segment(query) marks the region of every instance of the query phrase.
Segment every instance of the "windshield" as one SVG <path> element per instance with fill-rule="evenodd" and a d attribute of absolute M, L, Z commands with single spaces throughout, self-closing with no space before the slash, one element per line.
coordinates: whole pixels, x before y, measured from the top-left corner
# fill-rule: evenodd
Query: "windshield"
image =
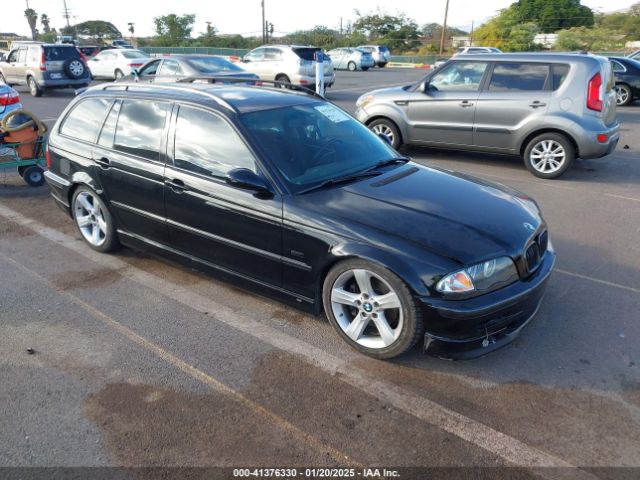
<path fill-rule="evenodd" d="M 241 116 L 241 121 L 255 140 L 287 182 L 294 193 L 303 191 L 332 179 L 336 179 L 365 171 L 386 160 L 402 157 L 383 140 L 373 133 L 365 126 L 332 104 L 321 102 L 246 113 Z"/>
<path fill-rule="evenodd" d="M 200 73 L 214 73 L 222 71 L 245 72 L 241 68 L 226 60 L 218 57 L 214 57 L 201 57 L 191 58 L 185 61 Z"/>

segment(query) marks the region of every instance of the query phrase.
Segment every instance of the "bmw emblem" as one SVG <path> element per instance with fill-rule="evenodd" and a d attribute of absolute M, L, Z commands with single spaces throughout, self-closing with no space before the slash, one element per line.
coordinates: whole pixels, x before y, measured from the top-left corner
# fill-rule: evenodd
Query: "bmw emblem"
<path fill-rule="evenodd" d="M 373 309 L 372 305 L 369 303 L 365 303 L 363 304 L 363 308 L 367 313 L 371 313 Z"/>
<path fill-rule="evenodd" d="M 524 223 L 523 224 L 524 228 L 532 232 L 536 231 L 535 230 L 535 227 L 531 224 L 527 222 L 526 222 Z"/>

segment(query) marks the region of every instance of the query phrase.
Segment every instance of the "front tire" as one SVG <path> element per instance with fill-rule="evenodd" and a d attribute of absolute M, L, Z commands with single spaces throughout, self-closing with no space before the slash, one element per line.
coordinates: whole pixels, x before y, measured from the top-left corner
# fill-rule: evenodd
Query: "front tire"
<path fill-rule="evenodd" d="M 354 71 L 358 68 L 357 67 L 355 63 L 356 62 L 350 61 L 347 66 L 347 67 L 349 71 Z"/>
<path fill-rule="evenodd" d="M 394 122 L 388 119 L 384 118 L 379 118 L 368 124 L 368 128 L 375 133 L 379 135 L 385 135 L 389 141 L 390 144 L 393 148 L 398 149 L 402 143 L 401 135 L 397 127 Z"/>
<path fill-rule="evenodd" d="M 625 84 L 619 84 L 615 86 L 616 98 L 616 106 L 626 106 L 630 104 L 633 100 L 633 96 L 631 88 Z"/>
<path fill-rule="evenodd" d="M 568 138 L 563 135 L 549 132 L 539 135 L 532 139 L 528 144 L 524 153 L 524 159 L 525 165 L 529 171 L 539 178 L 550 179 L 557 178 L 570 168 L 575 160 L 576 154 L 574 145 Z"/>
<path fill-rule="evenodd" d="M 80 186 L 74 193 L 71 204 L 73 217 L 77 227 L 81 235 L 87 244 L 94 250 L 105 253 L 114 250 L 120 246 L 112 216 L 108 208 L 96 192 L 85 186 Z"/>
<path fill-rule="evenodd" d="M 43 89 L 39 86 L 34 78 L 30 76 L 27 80 L 27 84 L 31 95 L 34 97 L 41 97 L 43 93 Z"/>
<path fill-rule="evenodd" d="M 332 268 L 325 279 L 323 287 L 323 299 L 324 309 L 330 322 L 344 340 L 355 349 L 374 358 L 387 359 L 401 355 L 413 347 L 423 334 L 424 326 L 420 312 L 410 291 L 402 280 L 386 268 L 364 260 L 354 259 L 341 262 Z"/>

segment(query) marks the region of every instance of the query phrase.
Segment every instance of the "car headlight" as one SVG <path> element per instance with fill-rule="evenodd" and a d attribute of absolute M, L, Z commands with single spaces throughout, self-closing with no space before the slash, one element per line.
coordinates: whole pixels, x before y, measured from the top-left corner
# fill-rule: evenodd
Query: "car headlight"
<path fill-rule="evenodd" d="M 374 98 L 373 95 L 363 95 L 357 100 L 356 105 L 357 108 L 365 108 L 368 104 L 372 102 Z"/>
<path fill-rule="evenodd" d="M 447 275 L 437 283 L 436 288 L 439 292 L 446 294 L 468 294 L 474 292 L 479 294 L 489 292 L 515 282 L 518 278 L 518 274 L 514 262 L 508 257 L 500 257 L 482 263 L 476 264 L 456 272 Z"/>

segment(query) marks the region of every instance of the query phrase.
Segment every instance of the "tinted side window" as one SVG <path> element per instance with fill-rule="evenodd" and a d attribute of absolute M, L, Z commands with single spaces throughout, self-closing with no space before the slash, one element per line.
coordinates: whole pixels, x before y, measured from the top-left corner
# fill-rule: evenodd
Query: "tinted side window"
<path fill-rule="evenodd" d="M 487 63 L 477 62 L 456 62 L 449 65 L 445 68 L 434 75 L 429 82 L 430 89 L 438 91 L 478 91 L 482 78 L 487 67 Z"/>
<path fill-rule="evenodd" d="M 555 92 L 562 84 L 566 78 L 568 74 L 570 69 L 569 65 L 563 64 L 556 64 L 552 66 L 552 88 Z"/>
<path fill-rule="evenodd" d="M 549 66 L 544 64 L 520 63 L 500 63 L 495 65 L 489 86 L 489 91 L 503 92 L 506 91 L 539 91 L 544 90 L 549 71 Z"/>
<path fill-rule="evenodd" d="M 123 152 L 128 153 L 152 160 L 157 161 L 159 157 L 160 148 L 166 117 L 170 107 L 164 103 L 141 100 L 124 100 L 118 120 L 114 144 L 114 149 Z"/>
<path fill-rule="evenodd" d="M 99 98 L 90 98 L 78 103 L 67 116 L 60 128 L 60 134 L 88 142 L 95 142 L 109 107 L 111 103 L 111 99 Z"/>
<path fill-rule="evenodd" d="M 620 63 L 614 60 L 611 60 L 610 63 L 612 64 L 614 73 L 615 72 L 625 72 L 626 70 L 626 68 Z"/>
<path fill-rule="evenodd" d="M 176 126 L 175 141 L 175 166 L 192 172 L 207 176 L 222 177 L 229 171 L 236 168 L 247 168 L 255 171 L 255 161 L 251 153 L 235 130 L 223 119 L 209 112 L 193 108 L 182 106 L 179 112 Z"/>
<path fill-rule="evenodd" d="M 160 64 L 161 60 L 156 60 L 149 64 L 141 70 L 139 74 L 142 75 L 155 75 Z"/>

